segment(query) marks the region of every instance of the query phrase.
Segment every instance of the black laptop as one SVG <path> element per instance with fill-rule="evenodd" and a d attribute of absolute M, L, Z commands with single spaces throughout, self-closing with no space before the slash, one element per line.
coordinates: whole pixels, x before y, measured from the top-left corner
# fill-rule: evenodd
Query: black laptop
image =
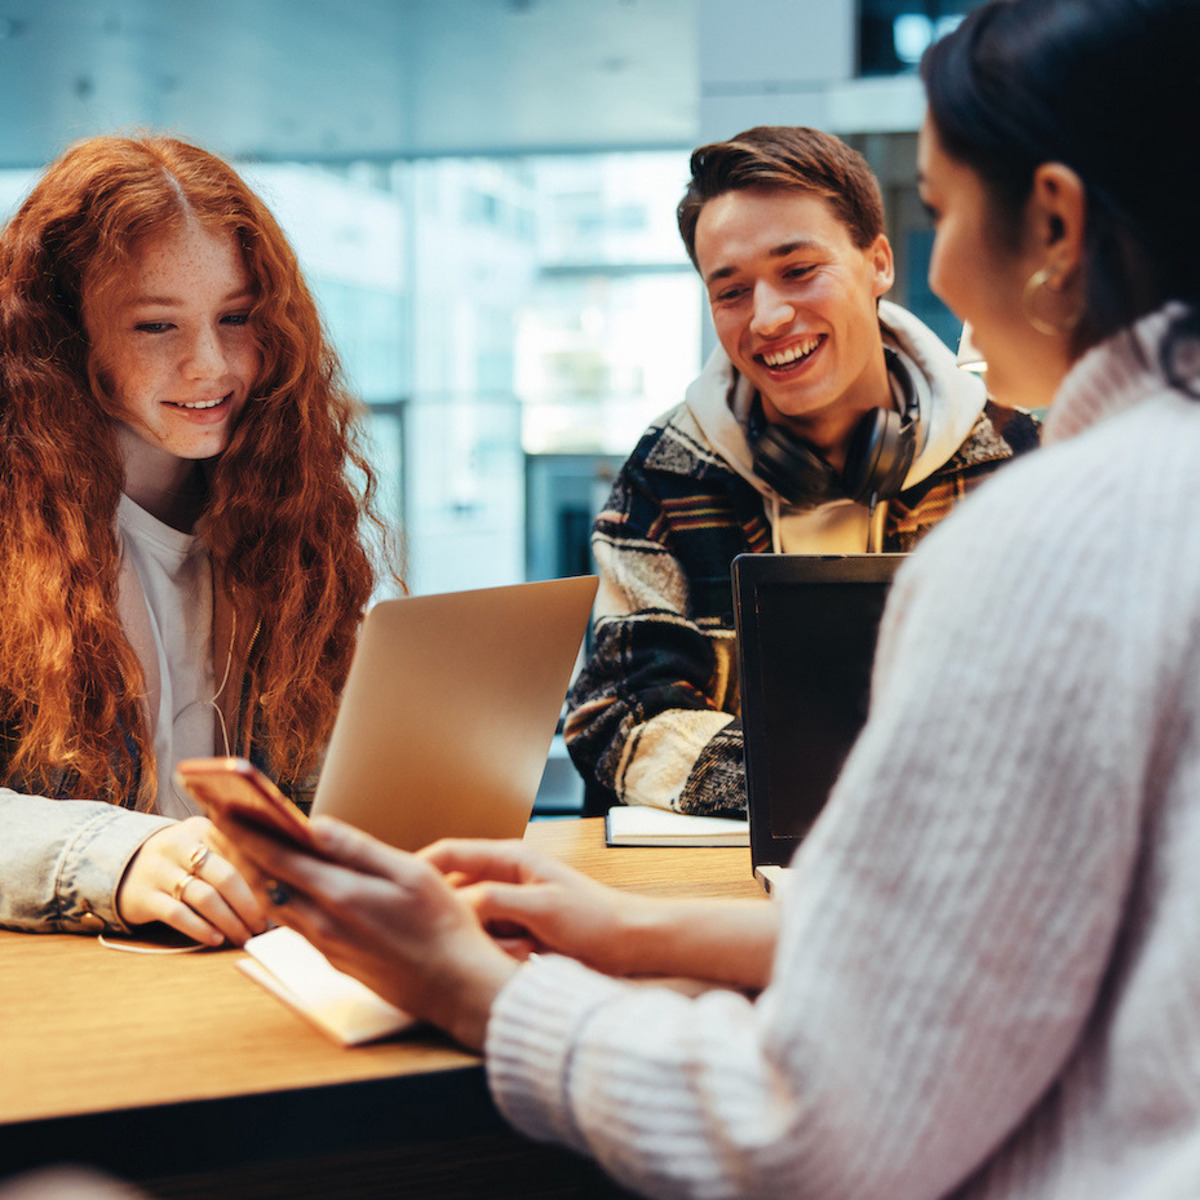
<path fill-rule="evenodd" d="M 905 554 L 867 554 L 843 556 L 744 554 L 734 560 L 733 573 L 751 851 L 755 876 L 769 889 L 822 809 L 867 714 L 870 678 L 879 624 L 891 581 Z"/>

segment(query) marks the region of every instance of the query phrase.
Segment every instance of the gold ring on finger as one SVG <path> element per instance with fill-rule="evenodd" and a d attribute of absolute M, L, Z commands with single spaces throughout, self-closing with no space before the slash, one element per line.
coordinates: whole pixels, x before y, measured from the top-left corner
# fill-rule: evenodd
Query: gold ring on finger
<path fill-rule="evenodd" d="M 196 846 L 191 855 L 189 861 L 188 874 L 193 876 L 197 875 L 205 863 L 210 852 L 209 844 L 201 843 Z"/>
<path fill-rule="evenodd" d="M 190 871 L 182 874 L 176 882 L 172 890 L 172 893 L 175 899 L 182 902 L 184 893 L 194 877 Z"/>

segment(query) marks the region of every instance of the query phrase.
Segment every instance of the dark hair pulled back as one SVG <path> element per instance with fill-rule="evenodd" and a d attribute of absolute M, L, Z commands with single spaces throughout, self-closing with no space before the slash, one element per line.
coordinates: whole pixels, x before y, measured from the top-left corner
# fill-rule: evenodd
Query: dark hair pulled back
<path fill-rule="evenodd" d="M 932 121 L 945 151 L 977 172 L 988 186 L 1000 238 L 1015 242 L 1037 165 L 1059 161 L 1074 170 L 1086 188 L 1085 301 L 1075 349 L 1082 351 L 1172 299 L 1188 305 L 1163 343 L 1162 364 L 1173 384 L 1181 386 L 1171 362 L 1182 335 L 1200 335 L 1200 223 L 1196 184 L 1200 175 L 1200 4 L 1195 0 L 996 0 L 972 12 L 953 33 L 929 47 L 921 66 Z"/>

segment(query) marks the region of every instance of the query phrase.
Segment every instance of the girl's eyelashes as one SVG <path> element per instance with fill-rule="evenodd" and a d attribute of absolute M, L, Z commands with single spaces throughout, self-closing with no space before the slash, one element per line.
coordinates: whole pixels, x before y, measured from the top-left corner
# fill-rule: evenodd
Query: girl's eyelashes
<path fill-rule="evenodd" d="M 144 321 L 135 323 L 134 327 L 135 331 L 153 334 L 163 333 L 171 330 L 176 327 L 172 322 L 164 321 Z M 220 318 L 220 324 L 239 328 L 249 324 L 250 316 L 249 312 L 239 312 L 225 315 Z"/>

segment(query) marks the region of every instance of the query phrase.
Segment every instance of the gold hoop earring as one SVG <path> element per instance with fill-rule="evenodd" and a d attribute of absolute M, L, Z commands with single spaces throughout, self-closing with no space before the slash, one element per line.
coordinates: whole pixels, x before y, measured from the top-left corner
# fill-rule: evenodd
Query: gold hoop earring
<path fill-rule="evenodd" d="M 1056 324 L 1039 315 L 1036 310 L 1037 297 L 1042 288 L 1050 284 L 1055 274 L 1049 266 L 1042 266 L 1031 275 L 1024 286 L 1021 302 L 1022 312 L 1029 324 L 1038 332 L 1046 336 L 1057 337 L 1071 333 L 1078 325 L 1082 316 L 1082 310 L 1077 311 L 1060 324 Z M 1048 288 L 1053 294 L 1055 289 Z"/>

